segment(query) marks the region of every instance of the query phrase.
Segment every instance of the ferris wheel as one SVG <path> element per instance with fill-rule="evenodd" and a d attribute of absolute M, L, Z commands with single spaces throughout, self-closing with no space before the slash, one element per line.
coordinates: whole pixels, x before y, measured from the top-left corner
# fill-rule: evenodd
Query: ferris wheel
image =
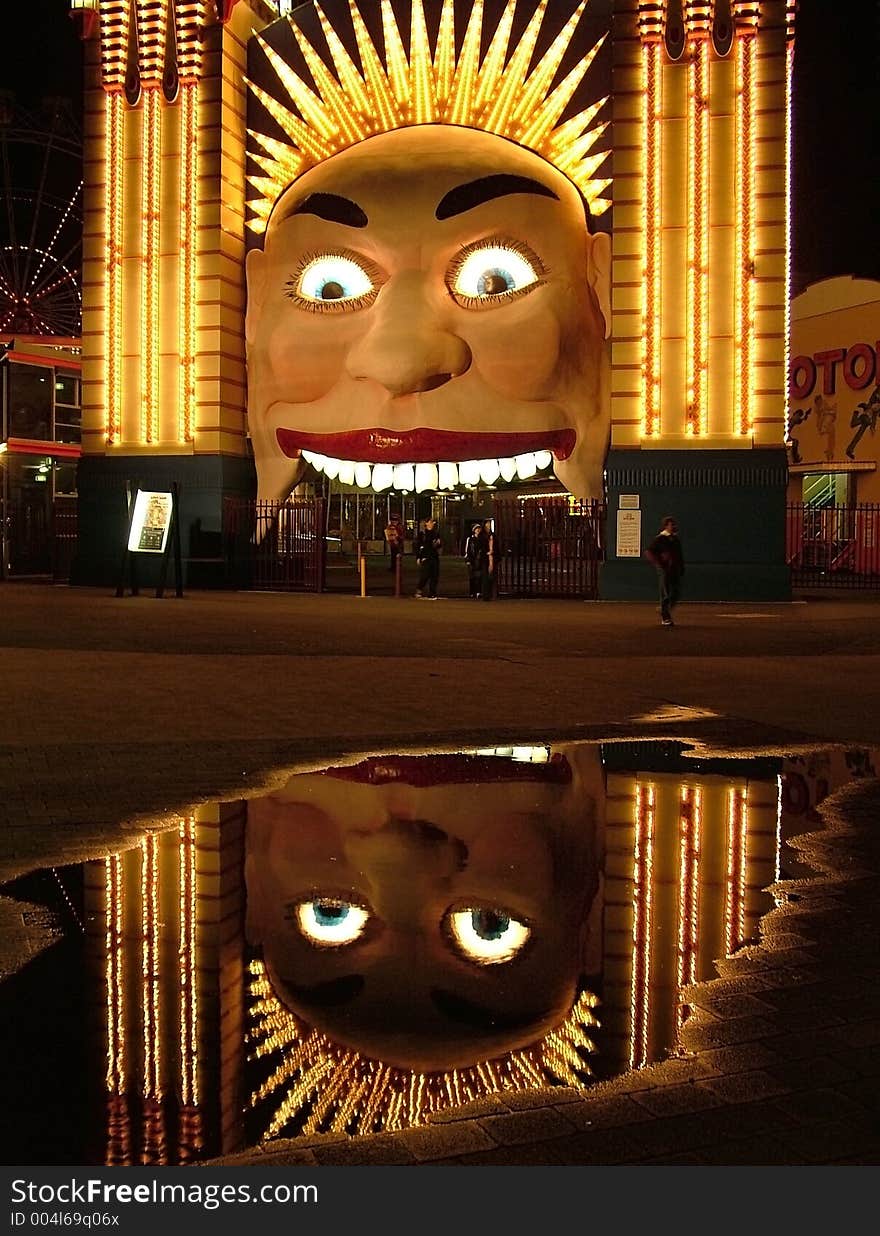
<path fill-rule="evenodd" d="M 81 332 L 82 202 L 82 134 L 66 100 L 46 100 L 40 112 L 26 110 L 4 93 L 0 99 L 0 335 L 79 337 Z"/>

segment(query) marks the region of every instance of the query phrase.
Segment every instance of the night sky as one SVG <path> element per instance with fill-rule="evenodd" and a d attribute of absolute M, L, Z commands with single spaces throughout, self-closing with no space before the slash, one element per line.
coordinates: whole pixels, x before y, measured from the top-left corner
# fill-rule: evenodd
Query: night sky
<path fill-rule="evenodd" d="M 880 279 L 880 245 L 876 236 L 880 208 L 880 0 L 801 0 L 798 14 L 795 69 L 793 178 L 794 200 L 793 237 L 793 292 L 815 280 L 839 274 L 855 274 Z M 80 94 L 80 47 L 66 0 L 6 0 L 4 16 L 4 53 L 0 76 L 0 89 L 12 90 L 20 102 L 37 106 L 41 95 L 65 95 L 78 102 Z"/>

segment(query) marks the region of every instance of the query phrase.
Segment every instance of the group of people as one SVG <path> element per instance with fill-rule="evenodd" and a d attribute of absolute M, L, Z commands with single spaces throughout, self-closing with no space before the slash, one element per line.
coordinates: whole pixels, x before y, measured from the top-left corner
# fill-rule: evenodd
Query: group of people
<path fill-rule="evenodd" d="M 465 545 L 463 555 L 468 565 L 469 599 L 491 600 L 494 592 L 496 561 L 496 536 L 491 519 L 482 523 L 474 523 Z M 436 599 L 438 594 L 442 540 L 436 520 L 430 517 L 421 521 L 413 542 L 413 551 L 418 567 L 417 598 Z M 399 515 L 392 514 L 385 529 L 385 538 L 389 548 L 391 572 L 396 571 L 398 560 L 404 549 L 405 530 Z"/>
<path fill-rule="evenodd" d="M 644 556 L 656 569 L 658 581 L 661 625 L 674 626 L 673 611 L 679 601 L 684 573 L 684 557 L 677 522 L 672 516 L 666 516 L 662 522 L 660 530 L 644 551 Z M 474 523 L 464 548 L 464 557 L 468 566 L 469 598 L 489 601 L 494 596 L 497 557 L 497 541 L 492 520 Z M 438 593 L 442 539 L 435 519 L 431 517 L 421 521 L 413 545 L 419 571 L 416 598 L 436 599 Z M 392 514 L 384 531 L 390 554 L 390 569 L 395 572 L 399 556 L 403 553 L 405 531 L 398 514 Z"/>

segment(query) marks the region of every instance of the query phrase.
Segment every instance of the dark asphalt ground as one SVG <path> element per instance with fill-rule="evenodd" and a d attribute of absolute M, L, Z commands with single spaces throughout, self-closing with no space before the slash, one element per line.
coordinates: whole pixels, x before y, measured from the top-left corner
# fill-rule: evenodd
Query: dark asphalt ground
<path fill-rule="evenodd" d="M 681 604 L 674 629 L 662 628 L 652 605 L 569 601 L 503 601 L 484 604 L 450 596 L 434 602 L 384 596 L 217 593 L 119 598 L 103 590 L 0 582 L 0 678 L 4 723 L 0 754 L 0 877 L 106 853 L 136 829 L 210 798 L 254 796 L 302 762 L 359 750 L 425 750 L 462 743 L 542 742 L 554 738 L 664 737 L 695 740 L 718 752 L 780 751 L 831 745 L 880 746 L 880 602 L 874 597 L 824 597 L 783 604 Z M 846 824 L 818 843 L 827 870 L 797 910 L 774 911 L 779 921 L 756 952 L 722 964 L 718 985 L 706 984 L 694 1001 L 713 1022 L 712 1002 L 737 993 L 768 1006 L 748 1034 L 710 1035 L 698 1017 L 689 1031 L 692 1055 L 581 1095 L 535 1095 L 532 1109 L 502 1105 L 421 1130 L 345 1143 L 273 1145 L 274 1161 L 255 1151 L 260 1162 L 693 1162 L 877 1163 L 880 1144 L 877 1111 L 880 1034 L 877 973 L 878 782 L 862 783 Z M 19 908 L 0 898 L 0 971 L 13 971 L 41 945 L 38 927 L 24 927 Z"/>

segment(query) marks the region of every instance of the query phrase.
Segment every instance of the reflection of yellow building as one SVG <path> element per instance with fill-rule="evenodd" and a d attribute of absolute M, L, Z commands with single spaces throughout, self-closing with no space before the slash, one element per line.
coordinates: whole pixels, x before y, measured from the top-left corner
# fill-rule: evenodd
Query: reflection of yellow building
<path fill-rule="evenodd" d="M 286 1017 L 265 982 L 248 985 L 245 962 L 242 866 L 245 806 L 240 803 L 204 808 L 170 832 L 151 834 L 129 851 L 87 865 L 86 898 L 96 1037 L 106 1048 L 107 1162 L 171 1163 L 232 1150 L 245 1140 L 245 1109 L 258 1099 L 260 1082 L 245 1057 L 262 1053 L 263 1029 L 246 1044 L 247 1024 L 274 1017 L 273 1089 L 284 1093 Z M 591 1028 L 591 1067 L 597 1077 L 613 1075 L 660 1058 L 675 1045 L 684 1013 L 683 987 L 715 976 L 713 963 L 757 935 L 759 919 L 772 905 L 765 891 L 778 875 L 779 847 L 777 781 L 762 770 L 760 780 L 734 770 L 729 773 L 610 772 L 607 777 L 607 826 L 600 973 L 599 1029 Z M 547 1073 L 502 1065 L 459 1072 L 444 1100 L 426 1078 L 405 1088 L 388 1110 L 392 1124 L 420 1123 L 431 1109 L 504 1088 L 523 1089 L 547 1084 Z M 330 1128 L 351 1097 L 345 1087 L 332 1102 L 321 1097 L 332 1083 L 335 1053 L 309 1064 L 323 1080 L 317 1092 L 301 1085 L 295 1060 L 291 1062 L 291 1094 L 298 1084 L 304 1097 L 298 1111 L 282 1104 L 285 1130 Z"/>
<path fill-rule="evenodd" d="M 764 890 L 776 879 L 779 841 L 777 831 L 778 794 L 775 781 L 660 772 L 609 775 L 606 853 L 603 1004 L 600 1013 L 604 1029 L 600 1045 L 614 1071 L 624 1067 L 638 1067 L 657 1058 L 675 1044 L 683 1014 L 682 987 L 717 976 L 712 964 L 756 936 L 759 919 L 772 905 Z"/>
<path fill-rule="evenodd" d="M 158 1164 L 187 1161 L 237 1145 L 241 1137 L 243 1010 L 242 928 L 243 900 L 240 871 L 244 824 L 242 803 L 201 808 L 172 831 L 148 834 L 135 848 L 86 865 L 85 906 L 94 995 L 95 1037 L 106 1046 L 107 1138 L 106 1162 Z"/>

